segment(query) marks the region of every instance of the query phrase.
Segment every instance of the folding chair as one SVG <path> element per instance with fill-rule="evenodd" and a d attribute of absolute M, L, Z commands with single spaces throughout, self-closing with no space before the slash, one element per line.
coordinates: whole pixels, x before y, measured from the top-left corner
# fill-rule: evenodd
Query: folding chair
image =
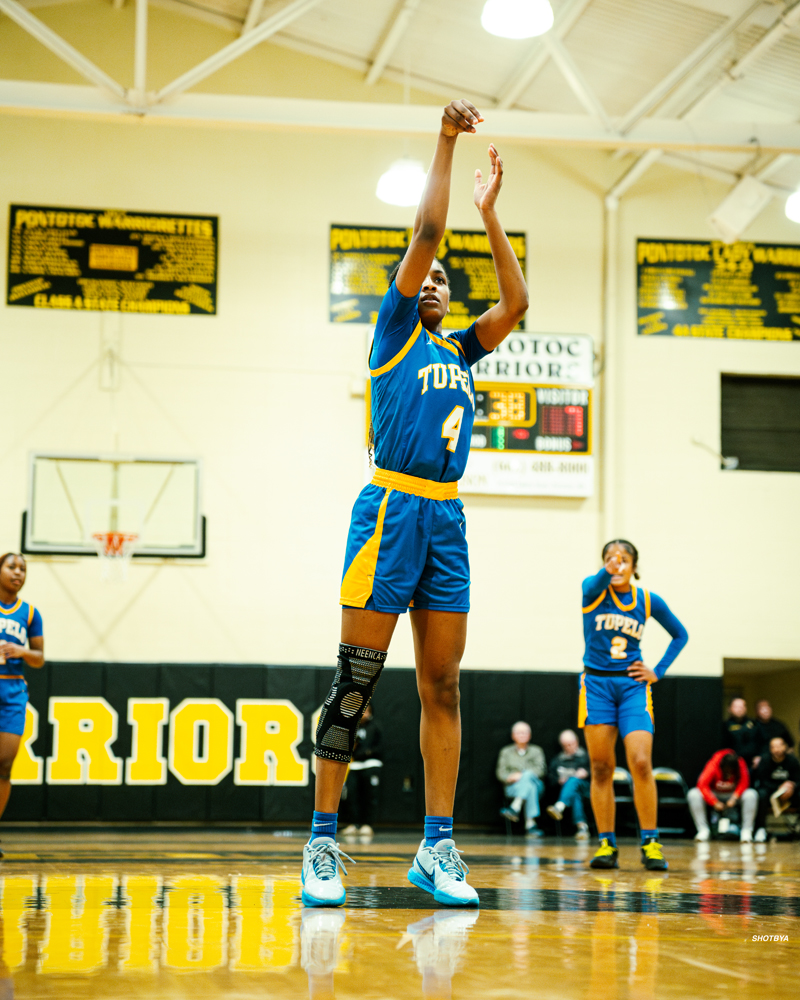
<path fill-rule="evenodd" d="M 663 833 L 682 835 L 689 829 L 688 820 L 688 788 L 682 775 L 676 769 L 659 767 L 652 770 L 656 783 L 658 797 L 659 815 L 665 807 L 672 813 L 674 819 L 680 816 L 681 826 L 666 826 L 659 822 L 659 830 Z"/>

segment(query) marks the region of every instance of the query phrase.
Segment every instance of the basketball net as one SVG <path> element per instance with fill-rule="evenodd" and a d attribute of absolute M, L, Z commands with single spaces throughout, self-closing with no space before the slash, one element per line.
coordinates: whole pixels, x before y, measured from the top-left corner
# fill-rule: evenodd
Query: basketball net
<path fill-rule="evenodd" d="M 101 561 L 101 575 L 103 580 L 126 580 L 129 566 L 134 552 L 139 540 L 139 534 L 114 531 L 96 532 L 91 536 L 96 548 L 98 557 Z"/>

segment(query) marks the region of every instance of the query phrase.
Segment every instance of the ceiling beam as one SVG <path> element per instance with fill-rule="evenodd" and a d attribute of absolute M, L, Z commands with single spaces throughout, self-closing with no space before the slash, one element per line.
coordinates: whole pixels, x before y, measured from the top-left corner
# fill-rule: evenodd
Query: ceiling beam
<path fill-rule="evenodd" d="M 125 89 L 60 36 L 23 7 L 17 0 L 0 0 L 0 10 L 38 41 L 90 82 L 122 98 L 126 95 Z"/>
<path fill-rule="evenodd" d="M 144 104 L 146 91 L 147 62 L 148 24 L 148 0 L 135 0 L 135 26 L 134 49 L 134 88 L 130 97 L 133 103 Z"/>
<path fill-rule="evenodd" d="M 183 94 L 170 103 L 135 109 L 122 99 L 111 99 L 96 88 L 8 80 L 0 82 L 0 110 L 8 113 L 86 115 L 159 123 L 378 133 L 435 135 L 439 130 L 439 110 L 431 106 L 208 94 Z M 586 115 L 561 115 L 512 110 L 490 110 L 481 131 L 490 138 L 578 147 L 611 148 L 621 145 L 631 150 L 665 149 L 691 151 L 710 150 L 751 153 L 756 148 L 765 153 L 800 153 L 800 123 L 781 124 L 712 120 L 686 122 L 676 119 L 647 119 L 637 124 L 626 137 L 608 131 L 595 119 Z"/>
<path fill-rule="evenodd" d="M 800 0 L 796 1 L 790 8 L 784 11 L 775 24 L 716 81 L 709 87 L 678 116 L 680 121 L 699 128 L 699 114 L 722 90 L 742 77 L 747 69 L 756 60 L 760 58 L 800 22 Z M 630 167 L 608 192 L 607 197 L 612 203 L 623 195 L 661 155 L 658 148 L 654 147 Z M 663 120 L 659 118 L 651 118 L 639 123 L 631 130 L 631 134 L 648 121 L 653 123 Z M 750 152 L 758 151 L 758 141 L 754 139 L 750 147 Z M 782 150 L 781 152 L 800 152 L 800 150 Z M 708 122 L 704 122 L 703 127 L 707 127 Z"/>
<path fill-rule="evenodd" d="M 535 39 L 528 53 L 508 80 L 496 98 L 496 107 L 500 109 L 510 109 L 533 81 L 549 59 L 549 53 L 541 36 Z M 565 37 L 589 5 L 592 0 L 566 0 L 556 15 L 555 23 L 548 34 L 560 40 Z"/>
<path fill-rule="evenodd" d="M 677 66 L 633 106 L 620 122 L 620 131 L 625 132 L 652 110 L 710 56 L 715 52 L 742 23 L 763 5 L 763 0 L 738 0 L 727 21 L 699 45 Z"/>
<path fill-rule="evenodd" d="M 383 41 L 373 61 L 365 80 L 367 85 L 372 85 L 377 82 L 406 31 L 413 16 L 420 4 L 421 0 L 403 0 L 402 4 L 398 10 L 386 33 Z"/>
<path fill-rule="evenodd" d="M 561 41 L 557 38 L 549 34 L 544 36 L 544 43 L 552 59 L 557 66 L 572 91 L 588 113 L 603 123 L 607 130 L 611 131 L 614 127 L 605 109 L 586 80 L 581 71 Z"/>
<path fill-rule="evenodd" d="M 294 0 L 246 34 L 240 37 L 173 81 L 156 94 L 153 100 L 155 104 L 174 98 L 211 75 L 288 25 L 319 4 L 322 0 Z M 14 2 L 12 0 L 0 0 L 0 3 Z"/>
<path fill-rule="evenodd" d="M 245 35 L 255 28 L 261 16 L 265 0 L 250 0 L 247 12 L 241 30 L 241 35 Z"/>

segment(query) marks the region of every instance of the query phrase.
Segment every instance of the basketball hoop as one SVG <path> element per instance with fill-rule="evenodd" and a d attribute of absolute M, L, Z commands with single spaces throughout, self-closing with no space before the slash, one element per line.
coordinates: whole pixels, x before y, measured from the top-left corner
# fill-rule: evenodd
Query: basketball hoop
<path fill-rule="evenodd" d="M 114 531 L 96 532 L 90 535 L 102 564 L 102 578 L 108 580 L 113 578 L 125 581 L 132 556 L 139 540 L 139 534 Z"/>

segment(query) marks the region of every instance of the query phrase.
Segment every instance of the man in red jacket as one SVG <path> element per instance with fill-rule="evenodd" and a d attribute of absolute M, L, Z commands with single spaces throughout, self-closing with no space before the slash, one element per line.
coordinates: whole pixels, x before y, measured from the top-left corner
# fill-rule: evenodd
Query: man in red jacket
<path fill-rule="evenodd" d="M 697 828 L 696 841 L 708 841 L 711 835 L 706 806 L 712 808 L 711 821 L 719 833 L 724 834 L 732 821 L 738 818 L 737 807 L 741 807 L 741 827 L 740 840 L 744 843 L 752 843 L 754 822 L 758 804 L 758 794 L 749 785 L 749 773 L 746 761 L 729 749 L 723 749 L 716 752 L 705 766 L 698 780 L 697 786 L 688 792 L 688 804 Z"/>

